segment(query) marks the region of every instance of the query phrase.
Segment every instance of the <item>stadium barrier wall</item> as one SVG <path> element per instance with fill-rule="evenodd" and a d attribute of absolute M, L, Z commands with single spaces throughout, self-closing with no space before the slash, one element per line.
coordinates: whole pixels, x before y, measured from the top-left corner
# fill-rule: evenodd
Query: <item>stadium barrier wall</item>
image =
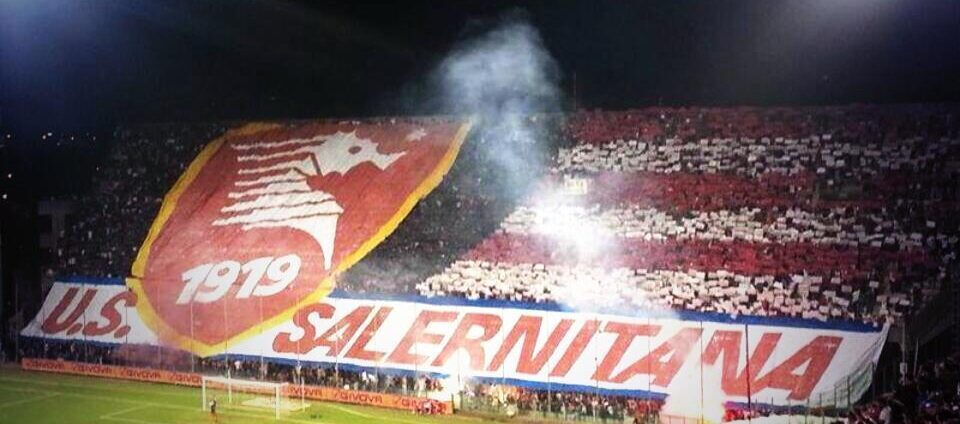
<path fill-rule="evenodd" d="M 21 367 L 25 370 L 108 378 L 179 385 L 194 387 L 201 387 L 201 376 L 197 374 L 154 369 L 95 364 L 46 359 L 28 358 L 22 358 Z"/>
<path fill-rule="evenodd" d="M 201 375 L 196 373 L 188 373 L 153 369 L 84 363 L 58 360 L 31 358 L 23 358 L 20 365 L 24 370 L 117 379 L 197 387 L 201 386 Z M 307 399 L 406 410 L 410 410 L 428 400 L 427 398 L 324 387 L 287 385 L 282 395 L 293 398 L 302 396 Z M 450 414 L 453 409 L 450 402 L 433 402 L 436 407 L 435 413 Z"/>
<path fill-rule="evenodd" d="M 305 398 L 309 399 L 380 407 L 396 409 L 411 410 L 425 402 L 427 398 L 391 394 L 340 389 L 327 387 L 309 386 L 303 386 L 303 393 Z M 433 401 L 436 408 L 434 413 L 445 414 L 451 414 L 453 410 L 451 402 L 441 402 Z M 290 397 L 300 397 L 301 387 L 294 385 L 287 386 L 286 395 Z"/>

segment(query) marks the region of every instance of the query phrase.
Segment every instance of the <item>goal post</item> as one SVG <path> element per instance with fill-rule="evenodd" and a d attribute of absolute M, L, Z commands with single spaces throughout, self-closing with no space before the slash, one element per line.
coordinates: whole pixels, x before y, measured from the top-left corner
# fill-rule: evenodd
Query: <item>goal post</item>
<path fill-rule="evenodd" d="M 290 383 L 279 383 L 251 380 L 246 380 L 215 376 L 201 376 L 201 409 L 206 411 L 209 401 L 225 394 L 227 404 L 264 408 L 272 408 L 276 418 L 280 418 L 282 399 L 286 387 Z M 223 401 L 218 399 L 218 403 Z"/>

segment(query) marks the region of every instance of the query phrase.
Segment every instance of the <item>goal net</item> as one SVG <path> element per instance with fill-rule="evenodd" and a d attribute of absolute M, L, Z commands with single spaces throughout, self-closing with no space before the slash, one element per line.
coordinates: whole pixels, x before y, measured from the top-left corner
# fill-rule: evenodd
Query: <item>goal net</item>
<path fill-rule="evenodd" d="M 216 400 L 218 407 L 227 405 L 254 408 L 273 409 L 276 418 L 280 417 L 281 411 L 293 411 L 302 409 L 306 407 L 302 397 L 295 401 L 284 397 L 285 387 L 290 383 L 279 383 L 251 380 L 246 380 L 214 376 L 202 376 L 202 382 L 201 393 L 202 409 L 209 410 L 211 400 Z"/>

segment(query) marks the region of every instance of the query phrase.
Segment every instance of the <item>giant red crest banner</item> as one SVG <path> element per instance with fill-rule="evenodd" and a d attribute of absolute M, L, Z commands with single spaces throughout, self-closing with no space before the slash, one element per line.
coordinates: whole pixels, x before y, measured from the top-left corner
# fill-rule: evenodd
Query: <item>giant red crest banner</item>
<path fill-rule="evenodd" d="M 429 121 L 254 124 L 235 129 L 206 146 L 168 193 L 133 266 L 128 284 L 140 300 L 137 307 L 143 320 L 163 340 L 202 355 L 211 354 L 290 317 L 299 306 L 323 298 L 335 286 L 335 276 L 355 263 L 392 232 L 418 201 L 437 185 L 455 158 L 470 125 L 461 122 Z"/>

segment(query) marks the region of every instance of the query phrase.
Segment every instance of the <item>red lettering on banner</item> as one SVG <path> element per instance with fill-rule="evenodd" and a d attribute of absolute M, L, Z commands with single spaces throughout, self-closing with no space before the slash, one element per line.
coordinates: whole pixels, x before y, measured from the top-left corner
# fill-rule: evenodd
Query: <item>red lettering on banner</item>
<path fill-rule="evenodd" d="M 371 321 L 360 333 L 357 339 L 346 353 L 345 356 L 349 358 L 372 361 L 378 361 L 387 354 L 383 352 L 366 350 L 366 346 L 382 325 L 393 309 L 392 307 L 381 307 L 376 313 Z"/>
<path fill-rule="evenodd" d="M 596 320 L 590 320 L 585 322 L 573 340 L 569 345 L 561 358 L 550 373 L 550 377 L 562 377 L 566 375 L 592 339 L 600 326 L 600 322 Z"/>
<path fill-rule="evenodd" d="M 622 383 L 636 375 L 645 374 L 654 376 L 652 383 L 662 387 L 667 387 L 681 367 L 692 349 L 694 343 L 699 339 L 702 332 L 702 328 L 683 328 L 674 335 L 644 357 L 635 362 L 612 379 L 613 382 Z"/>
<path fill-rule="evenodd" d="M 605 326 L 604 331 L 610 333 L 616 333 L 617 337 L 605 356 L 597 368 L 592 379 L 598 380 L 609 381 L 611 373 L 620 362 L 623 356 L 636 337 L 641 336 L 652 337 L 659 333 L 660 327 L 655 325 L 633 324 L 614 322 L 610 322 Z"/>
<path fill-rule="evenodd" d="M 328 348 L 327 356 L 337 356 L 339 353 L 357 332 L 362 324 L 370 314 L 373 308 L 372 306 L 359 306 L 327 330 L 316 342 L 316 346 L 323 346 Z M 336 337 L 342 330 L 344 334 L 342 337 Z"/>
<path fill-rule="evenodd" d="M 789 398 L 796 400 L 807 399 L 823 375 L 840 346 L 843 338 L 830 336 L 818 336 L 781 364 L 762 377 L 757 379 L 755 392 L 769 387 L 791 391 Z M 793 372 L 806 364 L 806 366 L 802 373 L 798 375 Z"/>
<path fill-rule="evenodd" d="M 123 321 L 117 306 L 120 302 L 124 303 L 125 307 L 131 307 L 136 306 L 137 298 L 133 292 L 126 291 L 119 293 L 107 301 L 102 307 L 100 311 L 100 316 L 106 319 L 107 323 L 101 327 L 94 321 L 87 323 L 83 330 L 84 336 L 99 336 L 118 330 L 114 337 L 121 338 L 129 331 L 129 326 L 117 329 Z"/>
<path fill-rule="evenodd" d="M 713 365 L 719 357 L 723 355 L 723 361 L 721 367 L 721 389 L 727 394 L 746 394 L 746 373 L 739 372 L 739 357 L 742 344 L 741 343 L 742 333 L 738 331 L 717 330 L 713 335 L 703 352 L 701 358 L 701 362 L 706 365 Z"/>
<path fill-rule="evenodd" d="M 427 356 L 409 352 L 417 344 L 429 344 L 436 345 L 443 341 L 444 336 L 440 334 L 426 332 L 428 325 L 435 322 L 452 322 L 456 320 L 458 313 L 450 311 L 437 311 L 423 310 L 417 317 L 412 325 L 405 335 L 388 358 L 388 361 L 400 364 L 421 365 L 428 360 Z"/>
<path fill-rule="evenodd" d="M 485 362 L 485 353 L 482 343 L 493 337 L 501 328 L 502 320 L 499 316 L 491 314 L 475 313 L 467 313 L 461 320 L 453 334 L 431 365 L 439 367 L 443 366 L 451 356 L 460 349 L 465 350 L 470 359 L 470 369 L 475 370 L 482 370 Z M 475 327 L 483 328 L 483 333 L 478 337 L 472 338 L 468 337 L 470 330 Z"/>
<path fill-rule="evenodd" d="M 54 334 L 59 333 L 69 328 L 67 334 L 70 335 L 77 333 L 82 329 L 82 324 L 78 324 L 74 325 L 80 317 L 82 317 L 87 308 L 97 293 L 97 289 L 87 289 L 78 303 L 70 314 L 63 320 L 62 315 L 73 301 L 80 289 L 76 287 L 69 287 L 57 305 L 51 313 L 44 321 L 41 328 L 45 334 Z"/>
<path fill-rule="evenodd" d="M 739 370 L 740 351 L 744 350 L 742 341 L 743 337 L 742 331 L 725 331 L 716 331 L 706 347 L 702 356 L 702 363 L 708 365 L 713 365 L 722 353 L 723 357 L 721 380 L 721 388 L 726 394 L 736 396 L 748 396 L 747 374 L 751 377 L 751 389 L 755 392 L 760 390 L 755 385 L 757 373 L 762 369 L 771 355 L 781 337 L 781 333 L 764 333 L 753 352 L 746 361 L 749 367 L 744 367 L 743 371 Z"/>
<path fill-rule="evenodd" d="M 316 303 L 318 304 L 307 305 L 296 312 L 292 320 L 295 326 L 304 331 L 304 336 L 297 340 L 292 340 L 292 333 L 286 332 L 279 332 L 275 338 L 272 346 L 274 351 L 280 353 L 295 353 L 304 354 L 310 351 L 314 348 L 315 331 L 314 327 L 309 321 L 309 316 L 313 313 L 318 313 L 321 319 L 331 319 L 335 312 L 335 308 L 331 305 L 324 303 Z"/>
<path fill-rule="evenodd" d="M 535 352 L 536 343 L 539 337 L 543 317 L 525 315 L 520 317 L 509 334 L 505 338 L 500 348 L 487 368 L 488 371 L 497 371 L 502 365 L 507 355 L 511 352 L 522 336 L 523 342 L 517 367 L 517 372 L 527 374 L 538 374 L 548 359 L 552 356 L 560 342 L 572 326 L 573 320 L 567 319 L 561 320 L 551 333 L 539 352 Z"/>

